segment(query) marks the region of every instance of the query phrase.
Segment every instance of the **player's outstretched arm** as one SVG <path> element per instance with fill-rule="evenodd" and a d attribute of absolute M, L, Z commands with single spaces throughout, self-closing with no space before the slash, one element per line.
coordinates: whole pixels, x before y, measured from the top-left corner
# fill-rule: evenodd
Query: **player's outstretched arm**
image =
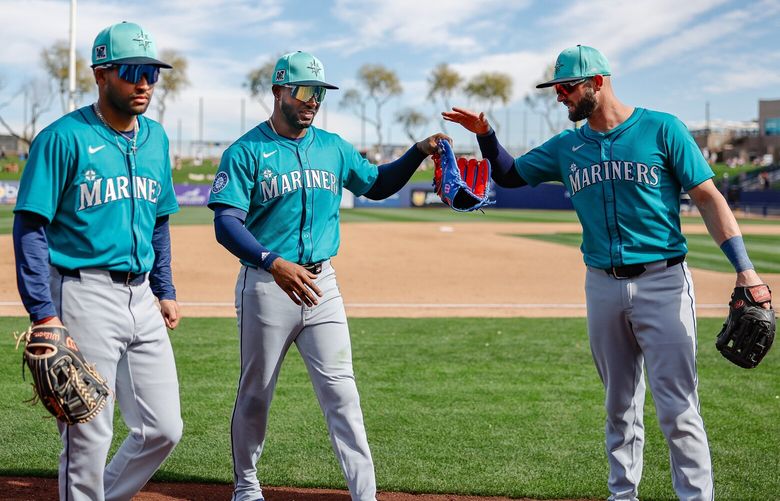
<path fill-rule="evenodd" d="M 365 197 L 374 200 L 382 200 L 399 191 L 408 181 L 422 162 L 427 156 L 435 153 L 437 148 L 437 141 L 441 139 L 452 142 L 450 137 L 442 133 L 437 133 L 415 144 L 400 158 L 392 162 L 378 166 L 378 176 L 371 188 L 364 194 Z"/>
<path fill-rule="evenodd" d="M 736 220 L 724 197 L 710 179 L 687 191 L 698 209 L 713 240 L 718 244 L 734 266 L 737 273 L 735 286 L 739 287 L 756 285 L 763 283 L 749 259 L 742 240 L 742 235 Z"/>
<path fill-rule="evenodd" d="M 514 166 L 514 159 L 501 145 L 483 112 L 478 113 L 464 108 L 453 107 L 451 112 L 442 112 L 442 117 L 448 121 L 460 124 L 466 129 L 476 134 L 482 157 L 489 161 L 492 167 L 491 177 L 499 186 L 507 188 L 521 187 L 528 184 L 518 173 Z"/>

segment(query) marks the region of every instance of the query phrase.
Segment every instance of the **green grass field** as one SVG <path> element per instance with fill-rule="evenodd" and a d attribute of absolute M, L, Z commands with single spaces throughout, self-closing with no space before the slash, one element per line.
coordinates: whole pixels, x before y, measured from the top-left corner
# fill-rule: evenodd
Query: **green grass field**
<path fill-rule="evenodd" d="M 351 319 L 354 363 L 380 490 L 544 498 L 606 498 L 607 469 L 603 440 L 603 392 L 590 356 L 584 319 Z M 739 369 L 722 358 L 714 348 L 714 336 L 721 324 L 717 319 L 700 319 L 699 364 L 701 405 L 711 444 L 718 499 L 743 501 L 776 499 L 780 491 L 778 425 L 780 421 L 780 358 L 772 352 L 756 370 Z M 156 480 L 231 482 L 229 424 L 238 373 L 237 339 L 234 319 L 186 319 L 172 336 L 179 372 L 185 432 L 181 443 L 156 476 Z M 272 410 L 267 446 L 259 469 L 265 485 L 346 488 L 328 441 L 325 425 L 299 354 L 291 349 L 281 374 Z M 21 356 L 8 335 L 0 351 L 3 391 L 0 400 L 0 433 L 4 437 L 0 455 L 0 475 L 55 476 L 59 443 L 56 427 L 40 405 L 32 407 L 21 402 L 31 394 L 29 383 L 21 380 Z M 648 395 L 646 406 L 645 468 L 640 494 L 644 501 L 673 499 L 667 451 Z M 9 332 L 27 327 L 23 318 L 0 318 L 0 331 Z"/>
<path fill-rule="evenodd" d="M 689 251 L 687 258 L 689 266 L 714 271 L 728 273 L 733 272 L 733 267 L 719 248 L 708 234 L 691 234 L 686 235 Z M 745 235 L 744 239 L 752 262 L 759 273 L 780 273 L 780 236 L 766 235 Z M 528 235 L 524 234 L 512 235 L 521 238 L 527 238 L 566 245 L 580 247 L 582 240 L 581 233 L 555 233 L 551 234 Z"/>

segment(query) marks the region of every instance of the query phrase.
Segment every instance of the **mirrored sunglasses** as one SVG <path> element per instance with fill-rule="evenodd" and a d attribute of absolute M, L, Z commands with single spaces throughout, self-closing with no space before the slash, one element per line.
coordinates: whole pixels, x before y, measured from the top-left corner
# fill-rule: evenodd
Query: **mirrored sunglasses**
<path fill-rule="evenodd" d="M 557 84 L 554 87 L 555 91 L 562 94 L 567 95 L 573 92 L 576 87 L 582 83 L 588 80 L 588 78 L 584 78 L 579 80 Z"/>
<path fill-rule="evenodd" d="M 145 64 L 107 64 L 98 67 L 109 69 L 114 67 L 118 68 L 118 75 L 127 82 L 135 84 L 139 82 L 142 77 L 146 77 L 146 80 L 149 85 L 153 85 L 159 80 L 160 67 L 158 66 Z"/>
<path fill-rule="evenodd" d="M 284 86 L 291 89 L 291 96 L 303 102 L 307 102 L 314 97 L 317 103 L 322 103 L 326 93 L 326 88 L 321 86 L 302 86 L 286 85 Z"/>

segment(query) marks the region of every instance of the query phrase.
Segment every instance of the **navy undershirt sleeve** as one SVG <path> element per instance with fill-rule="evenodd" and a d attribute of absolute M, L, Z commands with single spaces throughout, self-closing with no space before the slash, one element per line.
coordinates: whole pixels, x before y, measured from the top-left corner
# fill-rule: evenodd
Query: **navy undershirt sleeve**
<path fill-rule="evenodd" d="M 382 200 L 398 192 L 408 181 L 422 162 L 427 156 L 414 145 L 398 159 L 392 162 L 378 166 L 378 176 L 371 188 L 364 195 L 365 197 L 374 200 Z"/>
<path fill-rule="evenodd" d="M 249 231 L 244 225 L 247 213 L 240 209 L 217 203 L 214 207 L 215 214 L 214 221 L 216 240 L 234 255 L 245 261 L 258 264 L 268 272 L 274 260 L 280 256 L 263 246 Z"/>
<path fill-rule="evenodd" d="M 176 291 L 172 281 L 171 262 L 171 246 L 169 224 L 169 217 L 166 215 L 157 218 L 151 241 L 155 257 L 154 262 L 149 277 L 150 287 L 154 295 L 160 300 L 176 300 Z"/>
<path fill-rule="evenodd" d="M 499 186 L 507 188 L 520 187 L 526 185 L 527 181 L 522 178 L 515 168 L 514 158 L 508 153 L 498 141 L 494 130 L 491 129 L 489 133 L 484 135 L 476 135 L 477 139 L 483 158 L 489 159 L 491 166 L 491 177 Z"/>
<path fill-rule="evenodd" d="M 57 312 L 52 300 L 49 284 L 49 257 L 48 244 L 45 231 L 47 220 L 38 214 L 26 211 L 20 211 L 15 214 L 13 229 L 13 240 L 16 265 L 17 287 L 24 306 L 33 322 L 49 317 L 57 316 Z"/>

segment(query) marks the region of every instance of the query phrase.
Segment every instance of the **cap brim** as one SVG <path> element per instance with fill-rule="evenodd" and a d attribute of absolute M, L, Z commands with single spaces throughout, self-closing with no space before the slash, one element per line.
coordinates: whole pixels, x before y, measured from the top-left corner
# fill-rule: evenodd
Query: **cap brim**
<path fill-rule="evenodd" d="M 536 88 L 545 88 L 553 86 L 558 84 L 576 81 L 581 80 L 589 77 L 566 77 L 562 78 L 556 79 L 543 83 L 537 85 Z"/>
<path fill-rule="evenodd" d="M 132 57 L 130 58 L 125 58 L 93 64 L 92 67 L 101 66 L 107 64 L 141 64 L 158 66 L 162 68 L 170 69 L 174 68 L 168 64 L 153 58 L 147 57 Z"/>
<path fill-rule="evenodd" d="M 310 86 L 320 86 L 329 89 L 337 90 L 338 88 L 337 86 L 324 82 L 316 80 L 308 80 L 306 81 L 287 82 L 289 85 Z"/>

